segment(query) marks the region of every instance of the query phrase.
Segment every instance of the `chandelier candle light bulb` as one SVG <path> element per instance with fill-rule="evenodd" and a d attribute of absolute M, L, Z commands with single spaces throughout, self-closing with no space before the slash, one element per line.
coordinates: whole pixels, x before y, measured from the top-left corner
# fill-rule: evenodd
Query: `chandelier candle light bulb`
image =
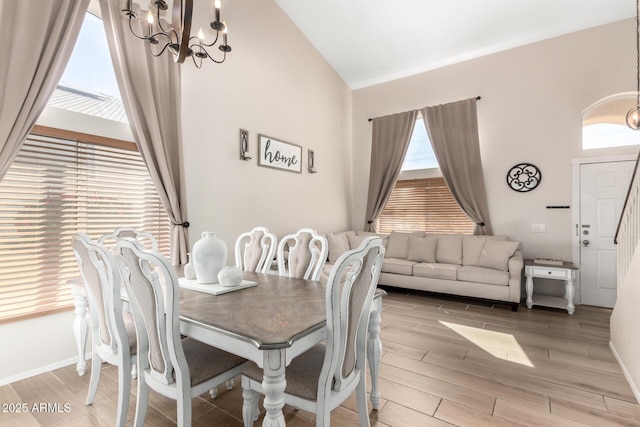
<path fill-rule="evenodd" d="M 220 22 L 221 3 L 220 0 L 215 0 L 215 21 Z"/>
<path fill-rule="evenodd" d="M 148 34 L 150 38 L 153 34 L 153 28 L 154 18 L 152 13 L 149 9 L 147 16 L 148 28 Z"/>

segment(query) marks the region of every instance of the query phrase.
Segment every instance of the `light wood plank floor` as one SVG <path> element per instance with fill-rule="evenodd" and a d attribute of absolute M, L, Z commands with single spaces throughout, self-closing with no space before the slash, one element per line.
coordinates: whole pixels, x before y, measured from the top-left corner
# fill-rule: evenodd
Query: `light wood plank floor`
<path fill-rule="evenodd" d="M 381 334 L 384 350 L 382 362 L 380 387 L 383 400 L 379 411 L 369 411 L 372 426 L 633 426 L 640 426 L 640 408 L 608 347 L 610 310 L 579 305 L 572 317 L 564 311 L 536 307 L 529 311 L 522 305 L 516 314 L 507 306 L 433 294 L 390 289 L 384 303 Z M 102 378 L 95 403 L 88 407 L 84 403 L 90 376 L 77 377 L 74 365 L 0 387 L 0 404 L 26 402 L 29 409 L 28 413 L 0 412 L 0 426 L 112 426 L 115 420 L 117 387 L 117 371 L 111 365 L 103 365 Z M 215 401 L 204 395 L 193 400 L 194 425 L 241 426 L 241 391 L 236 378 L 236 387 L 230 391 L 222 390 Z M 150 426 L 175 426 L 175 403 L 152 392 L 146 422 Z M 346 403 L 332 411 L 331 426 L 358 426 L 355 399 L 353 395 Z M 289 426 L 314 426 L 314 415 L 287 407 L 285 416 Z M 127 425 L 131 425 L 134 416 L 135 396 L 132 392 Z M 43 403 L 50 407 L 38 407 Z"/>

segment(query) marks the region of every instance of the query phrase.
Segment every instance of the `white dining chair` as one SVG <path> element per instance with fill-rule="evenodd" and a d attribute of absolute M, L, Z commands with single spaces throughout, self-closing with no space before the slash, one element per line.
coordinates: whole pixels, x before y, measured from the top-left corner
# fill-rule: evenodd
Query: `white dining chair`
<path fill-rule="evenodd" d="M 117 239 L 127 237 L 133 238 L 142 242 L 146 248 L 150 249 L 158 253 L 158 245 L 157 240 L 153 234 L 136 229 L 132 227 L 118 227 L 113 232 L 104 235 L 99 238 L 99 242 L 107 247 L 115 247 Z"/>
<path fill-rule="evenodd" d="M 318 231 L 308 228 L 302 228 L 295 233 L 284 236 L 278 245 L 277 254 L 278 271 L 279 275 L 298 278 L 302 278 L 310 280 L 319 280 L 328 254 L 328 243 L 326 238 L 316 232 Z"/>
<path fill-rule="evenodd" d="M 116 426 L 124 426 L 129 404 L 131 385 L 131 371 L 135 358 L 137 347 L 133 316 L 122 309 L 120 276 L 112 253 L 102 245 L 93 241 L 85 233 L 76 233 L 72 238 L 72 246 L 83 280 L 87 296 L 91 319 L 92 341 L 92 360 L 90 381 L 86 404 L 90 405 L 94 402 L 100 378 L 102 361 L 107 362 L 118 367 L 118 392 Z"/>
<path fill-rule="evenodd" d="M 251 272 L 266 273 L 269 269 L 274 258 L 277 242 L 276 236 L 268 231 L 266 227 L 254 227 L 251 231 L 240 234 L 235 243 L 235 265 L 242 270 Z"/>
<path fill-rule="evenodd" d="M 368 319 L 384 256 L 384 246 L 380 237 L 366 237 L 358 248 L 344 253 L 338 259 L 330 273 L 326 288 L 327 337 L 325 342 L 317 345 L 294 359 L 285 371 L 286 386 L 285 393 L 285 403 L 316 414 L 316 426 L 330 427 L 330 412 L 356 391 L 360 426 L 369 426 L 366 390 L 366 360 Z M 259 416 L 257 392 L 263 393 L 263 372 L 254 362 L 248 362 L 242 368 L 243 408 L 244 427 L 250 427 Z"/>
<path fill-rule="evenodd" d="M 177 416 L 178 426 L 190 426 L 192 417 L 191 399 L 237 376 L 244 359 L 190 338 L 181 339 L 179 312 L 179 287 L 176 272 L 163 255 L 145 249 L 142 243 L 132 238 L 118 239 L 116 260 L 130 299 L 138 338 L 138 365 L 139 369 L 135 418 L 134 426 L 143 427 L 149 397 L 150 389 L 177 401 Z"/>

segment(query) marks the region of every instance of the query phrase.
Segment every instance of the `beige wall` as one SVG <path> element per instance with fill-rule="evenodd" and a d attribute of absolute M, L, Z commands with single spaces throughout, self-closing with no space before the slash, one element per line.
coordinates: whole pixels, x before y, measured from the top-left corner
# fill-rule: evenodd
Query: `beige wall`
<path fill-rule="evenodd" d="M 637 152 L 637 147 L 618 149 L 582 151 L 581 146 L 581 112 L 602 97 L 635 89 L 635 64 L 634 21 L 628 20 L 502 52 L 407 78 L 355 91 L 353 95 L 353 113 L 354 157 L 362 160 L 354 161 L 354 200 L 352 221 L 356 227 L 363 227 L 368 182 L 371 132 L 369 118 L 480 96 L 478 111 L 481 151 L 487 188 L 490 216 L 495 234 L 505 234 L 511 239 L 521 241 L 524 256 L 549 256 L 571 259 L 571 241 L 573 229 L 570 210 L 549 210 L 546 205 L 572 205 L 572 159 L 577 158 Z M 507 187 L 505 175 L 512 166 L 521 162 L 531 162 L 542 170 L 541 185 L 530 193 L 517 193 Z M 546 224 L 546 233 L 531 233 L 531 226 L 535 224 Z"/>
<path fill-rule="evenodd" d="M 235 0 L 227 3 L 224 13 L 230 29 L 229 42 L 234 50 L 223 65 L 206 64 L 199 70 L 189 63 L 182 65 L 184 156 L 191 243 L 195 242 L 203 230 L 215 231 L 226 240 L 229 250 L 229 262 L 233 262 L 233 243 L 238 234 L 260 224 L 281 235 L 303 227 L 313 227 L 323 230 L 349 229 L 351 174 L 350 140 L 351 91 L 281 10 L 273 0 Z M 11 349 L 10 353 L 0 351 L 0 384 L 75 361 L 72 327 L 73 311 L 0 326 L 0 346 Z M 258 132 L 303 146 L 303 174 L 295 174 L 257 166 L 257 136 Z M 126 127 L 116 123 L 106 125 L 78 119 L 78 115 L 52 109 L 44 113 L 39 124 L 125 139 L 132 138 Z M 251 162 L 239 161 L 238 136 L 240 127 L 250 132 Z M 308 147 L 315 151 L 318 174 L 310 174 L 306 172 Z M 196 0 L 196 15 L 206 17 L 201 8 L 210 9 L 210 1 Z"/>
<path fill-rule="evenodd" d="M 189 64 L 182 67 L 184 157 L 190 227 L 190 246 L 198 239 L 202 231 L 216 231 L 227 243 L 231 263 L 233 243 L 239 234 L 261 224 L 280 236 L 306 226 L 322 230 L 342 230 L 350 227 L 351 150 L 350 139 L 351 91 L 274 1 L 236 0 L 226 3 L 223 12 L 229 24 L 229 42 L 233 50 L 223 65 L 206 64 L 199 71 Z M 259 133 L 303 146 L 303 174 L 297 174 L 257 166 L 257 137 Z M 240 128 L 250 131 L 250 162 L 238 159 L 238 134 Z M 315 150 L 317 174 L 307 173 L 307 149 Z"/>

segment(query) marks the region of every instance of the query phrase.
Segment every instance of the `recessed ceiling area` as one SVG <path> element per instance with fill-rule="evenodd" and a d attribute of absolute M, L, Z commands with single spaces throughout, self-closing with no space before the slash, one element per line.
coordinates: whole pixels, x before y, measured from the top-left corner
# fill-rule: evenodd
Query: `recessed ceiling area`
<path fill-rule="evenodd" d="M 284 11 L 353 90 L 404 77 L 561 35 L 633 17 L 636 13 L 635 2 L 630 0 L 367 0 L 275 0 Z"/>

